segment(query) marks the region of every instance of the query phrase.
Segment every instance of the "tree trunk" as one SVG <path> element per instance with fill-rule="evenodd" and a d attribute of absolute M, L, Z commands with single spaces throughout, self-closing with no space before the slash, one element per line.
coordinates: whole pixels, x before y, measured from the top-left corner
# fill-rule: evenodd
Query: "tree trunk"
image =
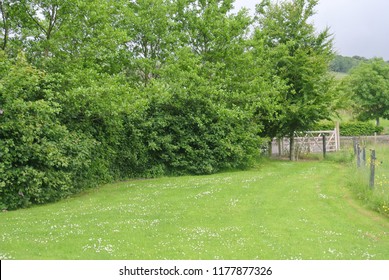
<path fill-rule="evenodd" d="M 289 147 L 290 149 L 289 154 L 289 158 L 292 162 L 293 161 L 295 160 L 294 151 L 294 136 L 292 133 L 289 138 L 290 143 Z"/>
<path fill-rule="evenodd" d="M 3 24 L 3 33 L 4 31 L 3 39 L 3 43 L 1 47 L 2 50 L 5 50 L 7 46 L 9 34 L 8 18 L 8 14 L 3 5 L 3 1 L 1 1 L 0 4 L 0 8 Z"/>
<path fill-rule="evenodd" d="M 380 126 L 380 118 L 378 118 L 380 117 L 376 118 L 376 126 Z"/>
<path fill-rule="evenodd" d="M 268 145 L 268 153 L 269 159 L 272 155 L 272 140 L 273 139 L 269 140 Z"/>

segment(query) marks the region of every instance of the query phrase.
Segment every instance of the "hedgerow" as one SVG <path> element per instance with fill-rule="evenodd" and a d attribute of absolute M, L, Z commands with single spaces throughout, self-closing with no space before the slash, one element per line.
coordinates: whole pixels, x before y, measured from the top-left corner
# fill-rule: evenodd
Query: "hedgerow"
<path fill-rule="evenodd" d="M 340 125 L 340 135 L 343 136 L 365 136 L 374 135 L 374 132 L 375 133 L 379 134 L 383 132 L 384 128 L 380 126 L 377 126 L 370 122 L 354 121 L 350 121 L 352 122 L 341 122 Z M 316 124 L 315 130 L 333 130 L 335 126 L 335 123 L 331 122 L 324 122 L 317 125 Z"/>
<path fill-rule="evenodd" d="M 78 77 L 76 73 L 50 75 L 34 68 L 21 58 L 14 64 L 10 63 L 1 74 L 0 103 L 4 113 L 0 118 L 0 147 L 1 151 L 0 172 L 0 209 L 13 209 L 55 201 L 100 183 L 136 177 L 152 177 L 170 174 L 210 174 L 226 168 L 248 167 L 258 155 L 261 142 L 259 125 L 252 121 L 251 113 L 230 105 L 225 91 L 209 84 L 195 72 L 179 79 L 155 83 L 141 90 L 132 88 L 120 78 L 91 71 Z M 189 81 L 197 75 L 197 82 L 193 84 Z M 188 86 L 183 91 L 182 82 Z"/>

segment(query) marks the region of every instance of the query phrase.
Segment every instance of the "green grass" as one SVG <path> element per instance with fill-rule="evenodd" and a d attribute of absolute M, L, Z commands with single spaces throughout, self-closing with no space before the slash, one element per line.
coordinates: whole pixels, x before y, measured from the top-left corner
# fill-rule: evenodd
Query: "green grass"
<path fill-rule="evenodd" d="M 349 168 L 334 162 L 324 161 L 310 161 L 294 163 L 283 161 L 269 161 L 248 171 L 232 172 L 206 176 L 167 178 L 148 180 L 137 180 L 107 185 L 72 198 L 53 204 L 10 212 L 0 213 L 0 259 L 207 259 L 389 259 L 389 219 L 377 213 L 366 209 L 353 199 L 347 185 L 350 180 Z"/>

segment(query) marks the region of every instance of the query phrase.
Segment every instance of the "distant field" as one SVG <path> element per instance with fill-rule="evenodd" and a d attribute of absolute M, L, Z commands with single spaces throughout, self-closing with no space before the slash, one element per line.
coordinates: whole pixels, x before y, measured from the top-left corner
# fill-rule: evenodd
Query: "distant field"
<path fill-rule="evenodd" d="M 347 73 L 335 72 L 331 72 L 331 74 L 333 74 L 336 79 L 340 80 L 348 76 L 348 75 Z"/>
<path fill-rule="evenodd" d="M 279 161 L 269 161 L 249 171 L 224 173 L 210 176 L 202 176 L 137 180 L 107 185 L 55 204 L 10 212 L 0 213 L 0 259 L 7 259 L 302 259 L 389 259 L 389 219 L 360 205 L 346 186 L 350 181 L 350 171 L 348 167 L 327 161 L 310 161 L 294 163 Z"/>

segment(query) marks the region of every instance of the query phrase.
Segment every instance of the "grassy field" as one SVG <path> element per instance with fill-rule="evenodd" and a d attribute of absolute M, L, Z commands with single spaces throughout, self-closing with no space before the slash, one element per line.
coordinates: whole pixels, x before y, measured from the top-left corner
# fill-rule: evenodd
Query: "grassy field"
<path fill-rule="evenodd" d="M 269 161 L 248 171 L 232 172 L 206 176 L 167 178 L 128 181 L 104 186 L 58 203 L 16 211 L 0 213 L 0 259 L 199 259 L 385 259 L 389 259 L 389 219 L 365 208 L 354 198 L 347 185 L 350 181 L 350 170 L 343 165 L 326 161 L 310 161 L 294 163 L 283 161 Z"/>

